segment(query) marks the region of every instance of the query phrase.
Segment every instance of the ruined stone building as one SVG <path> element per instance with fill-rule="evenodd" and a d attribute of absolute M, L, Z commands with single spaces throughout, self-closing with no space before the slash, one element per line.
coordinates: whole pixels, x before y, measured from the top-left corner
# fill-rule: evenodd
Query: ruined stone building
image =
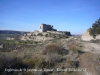
<path fill-rule="evenodd" d="M 40 32 L 44 32 L 51 31 L 57 31 L 57 30 L 53 28 L 53 25 L 43 24 L 41 24 L 40 27 Z"/>
<path fill-rule="evenodd" d="M 55 35 L 59 37 L 60 36 L 66 36 L 64 35 L 69 36 L 71 36 L 71 33 L 68 31 L 58 31 L 55 29 L 54 29 L 53 25 L 43 24 L 41 24 L 40 27 L 40 31 L 34 30 L 36 31 L 25 34 L 21 36 L 21 40 L 28 40 L 41 41 L 54 39 Z"/>

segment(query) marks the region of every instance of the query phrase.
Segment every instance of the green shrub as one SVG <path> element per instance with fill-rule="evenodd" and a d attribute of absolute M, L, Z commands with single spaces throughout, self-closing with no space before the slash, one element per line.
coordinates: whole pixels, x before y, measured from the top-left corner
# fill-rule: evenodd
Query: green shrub
<path fill-rule="evenodd" d="M 100 34 L 100 17 L 92 26 L 89 30 L 90 35 L 91 35 L 95 38 L 96 35 Z"/>
<path fill-rule="evenodd" d="M 27 64 L 28 66 L 28 68 L 35 68 L 39 69 L 42 68 L 40 69 L 44 68 L 48 68 L 52 67 L 53 64 L 50 62 L 44 60 L 46 59 L 34 57 L 32 58 L 23 60 L 24 64 Z"/>

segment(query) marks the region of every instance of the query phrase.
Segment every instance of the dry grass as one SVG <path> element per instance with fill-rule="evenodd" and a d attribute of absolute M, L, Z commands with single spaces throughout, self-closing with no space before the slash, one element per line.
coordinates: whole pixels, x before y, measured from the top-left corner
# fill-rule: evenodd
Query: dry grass
<path fill-rule="evenodd" d="M 74 51 L 74 52 L 78 52 L 80 50 L 79 45 L 77 42 L 73 41 L 71 43 L 70 41 L 67 45 L 68 49 Z"/>
<path fill-rule="evenodd" d="M 61 61 L 62 57 L 61 55 L 57 54 L 47 54 L 46 58 L 46 62 L 47 61 L 51 63 L 57 63 Z"/>
<path fill-rule="evenodd" d="M 64 50 L 63 47 L 59 46 L 58 44 L 52 43 L 50 44 L 45 45 L 43 52 L 43 54 L 54 53 L 62 54 L 63 50 Z"/>
<path fill-rule="evenodd" d="M 93 75 L 99 75 L 100 74 L 100 71 L 99 71 L 100 69 L 99 68 L 100 68 L 100 54 L 86 53 L 84 54 L 80 57 L 81 60 L 80 60 L 80 67 L 83 67 L 87 69 L 87 72 L 90 72 L 91 74 L 93 74 Z M 99 68 L 98 68 L 99 67 Z"/>
<path fill-rule="evenodd" d="M 25 48 L 23 50 L 16 52 L 18 53 L 11 52 L 7 53 L 5 52 L 1 52 L 5 54 L 4 55 L 0 53 L 0 68 L 1 66 L 0 70 L 4 70 L 3 66 L 4 67 L 8 67 L 10 65 L 11 67 L 18 68 L 22 66 L 20 65 L 23 65 L 22 68 L 24 67 L 35 69 L 41 69 L 46 68 L 50 69 L 55 68 L 53 69 L 60 68 L 78 68 L 82 67 L 83 68 L 87 68 L 87 71 L 89 71 L 93 74 L 95 75 L 99 75 L 100 73 L 99 74 L 100 64 L 100 55 L 95 54 L 87 53 L 80 54 L 79 52 L 80 48 L 80 44 L 73 40 L 65 41 L 65 39 L 61 39 L 63 40 L 57 40 L 53 41 L 56 43 L 49 43 L 49 41 L 46 41 L 42 44 L 44 45 L 33 45 L 32 47 L 28 46 L 27 45 L 27 49 L 26 46 L 24 46 Z M 20 75 L 18 74 L 23 75 L 82 75 L 82 73 L 78 74 L 77 72 L 50 72 L 52 73 L 48 72 L 43 72 L 44 71 L 40 72 L 29 72 L 15 73 L 17 72 L 10 74 L 7 74 L 9 75 Z M 4 72 L 1 74 L 0 75 L 5 74 L 6 75 L 7 75 L 5 72 Z"/>

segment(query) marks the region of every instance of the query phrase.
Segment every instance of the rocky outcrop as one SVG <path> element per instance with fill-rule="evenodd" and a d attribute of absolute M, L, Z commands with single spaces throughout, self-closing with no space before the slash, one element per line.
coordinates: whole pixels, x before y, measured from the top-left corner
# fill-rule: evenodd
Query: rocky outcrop
<path fill-rule="evenodd" d="M 84 41 L 88 41 L 95 40 L 99 39 L 100 41 L 100 34 L 98 35 L 94 38 L 92 38 L 94 37 L 90 35 L 89 30 L 89 29 L 84 33 L 86 34 L 82 35 L 81 39 Z"/>
<path fill-rule="evenodd" d="M 0 48 L 3 48 L 3 45 L 0 45 Z"/>
<path fill-rule="evenodd" d="M 99 39 L 100 41 L 100 34 L 96 36 L 96 39 Z"/>
<path fill-rule="evenodd" d="M 87 30 L 84 35 L 82 35 L 81 39 L 84 41 L 89 41 L 94 39 L 93 36 L 92 37 L 89 33 L 89 30 Z"/>

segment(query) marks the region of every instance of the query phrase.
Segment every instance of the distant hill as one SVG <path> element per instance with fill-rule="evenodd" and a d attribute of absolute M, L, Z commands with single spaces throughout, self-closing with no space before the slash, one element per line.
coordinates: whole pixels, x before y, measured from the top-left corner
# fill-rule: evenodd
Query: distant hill
<path fill-rule="evenodd" d="M 0 34 L 8 34 L 6 35 L 11 34 L 25 34 L 29 32 L 19 31 L 7 30 L 0 30 Z"/>
<path fill-rule="evenodd" d="M 20 35 L 28 33 L 29 32 L 19 31 L 7 30 L 0 30 L 0 39 L 3 39 L 7 37 L 14 37 L 14 38 L 19 36 Z"/>

